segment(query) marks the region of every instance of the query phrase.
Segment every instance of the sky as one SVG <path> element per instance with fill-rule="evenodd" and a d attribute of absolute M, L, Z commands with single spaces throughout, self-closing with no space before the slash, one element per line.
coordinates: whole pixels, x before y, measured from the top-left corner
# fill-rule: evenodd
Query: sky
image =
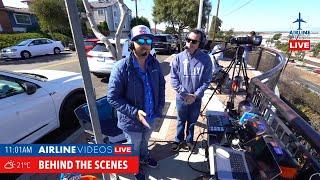
<path fill-rule="evenodd" d="M 320 0 L 307 0 L 303 1 L 299 0 L 220 0 L 219 12 L 218 16 L 222 21 L 221 30 L 228 30 L 232 28 L 236 31 L 286 31 L 295 30 L 299 27 L 297 23 L 291 23 L 298 18 L 299 11 L 303 20 L 308 23 L 302 23 L 301 27 L 304 30 L 309 30 L 312 32 L 320 32 L 320 13 L 319 9 L 320 5 Z M 149 21 L 152 28 L 154 28 L 154 24 L 152 20 L 152 14 L 153 0 L 138 0 L 138 16 L 145 16 Z M 4 6 L 27 7 L 23 4 L 19 0 L 3 0 Z M 132 10 L 132 16 L 135 17 L 135 2 L 131 0 L 124 0 L 125 4 Z M 217 0 L 210 0 L 212 6 L 211 17 L 216 14 Z M 166 25 L 163 23 L 157 26 L 157 28 L 164 30 Z"/>

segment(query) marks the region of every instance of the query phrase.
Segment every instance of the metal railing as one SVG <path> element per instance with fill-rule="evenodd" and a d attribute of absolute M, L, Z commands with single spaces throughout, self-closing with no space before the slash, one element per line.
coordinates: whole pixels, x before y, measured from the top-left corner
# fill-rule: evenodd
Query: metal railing
<path fill-rule="evenodd" d="M 306 121 L 284 102 L 279 97 L 275 95 L 274 90 L 281 74 L 281 73 L 285 66 L 287 60 L 283 54 L 274 50 L 267 48 L 261 48 L 249 54 L 248 64 L 260 71 L 264 73 L 251 79 L 248 93 L 248 97 L 257 108 L 267 122 L 275 137 L 279 139 L 282 144 L 286 149 L 291 157 L 302 168 L 312 167 L 316 171 L 320 171 L 320 134 Z"/>

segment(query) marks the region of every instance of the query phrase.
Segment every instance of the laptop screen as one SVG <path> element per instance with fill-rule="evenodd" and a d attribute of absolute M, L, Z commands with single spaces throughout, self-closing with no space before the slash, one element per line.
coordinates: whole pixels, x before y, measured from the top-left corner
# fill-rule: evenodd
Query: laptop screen
<path fill-rule="evenodd" d="M 247 151 L 246 156 L 247 162 L 252 179 L 272 179 L 276 177 L 281 174 L 281 170 L 274 157 L 271 151 L 264 138 L 260 137 L 259 139 L 256 139 L 250 142 L 247 147 Z"/>

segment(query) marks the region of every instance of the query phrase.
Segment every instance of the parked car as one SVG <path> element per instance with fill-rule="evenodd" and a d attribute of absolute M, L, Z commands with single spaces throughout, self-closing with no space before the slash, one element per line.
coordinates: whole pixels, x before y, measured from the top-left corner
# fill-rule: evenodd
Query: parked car
<path fill-rule="evenodd" d="M 48 70 L 30 70 L 15 72 L 0 70 L 0 128 L 0 144 L 32 143 L 39 139 L 50 132 L 60 127 L 62 130 L 71 129 L 79 125 L 79 121 L 75 117 L 74 111 L 77 107 L 85 102 L 85 96 L 83 86 L 83 81 L 82 76 L 78 73 L 62 71 Z"/>
<path fill-rule="evenodd" d="M 105 77 L 109 74 L 110 74 L 114 64 L 116 61 L 116 59 L 112 57 L 112 55 L 110 51 L 106 48 L 105 44 L 100 41 L 99 41 L 95 47 L 90 51 L 87 54 L 87 58 L 90 71 L 93 74 L 99 78 L 101 78 Z M 120 42 L 122 49 L 122 58 L 126 57 L 130 55 L 129 43 L 129 39 L 121 39 Z M 115 48 L 115 40 L 113 39 L 109 39 L 109 40 Z M 156 52 L 153 48 L 150 53 L 154 56 L 156 56 Z"/>
<path fill-rule="evenodd" d="M 64 50 L 64 46 L 62 45 L 61 41 L 55 41 L 50 39 L 44 38 L 37 38 L 35 39 L 27 39 L 20 42 L 17 45 L 5 48 L 0 51 L 0 59 L 11 59 L 16 58 L 27 59 L 31 57 L 36 56 L 50 54 L 58 54 Z"/>
<path fill-rule="evenodd" d="M 174 53 L 177 49 L 178 47 L 177 43 L 178 43 L 174 37 L 175 36 L 173 36 L 169 34 L 159 34 L 154 36 L 154 41 L 153 46 L 157 53 L 158 52 L 170 54 Z"/>
<path fill-rule="evenodd" d="M 320 68 L 317 68 L 312 71 L 315 73 L 320 74 Z"/>
<path fill-rule="evenodd" d="M 94 38 L 92 39 L 85 39 L 84 41 L 85 51 L 86 53 L 93 49 L 95 45 L 96 45 L 99 40 L 100 39 Z"/>

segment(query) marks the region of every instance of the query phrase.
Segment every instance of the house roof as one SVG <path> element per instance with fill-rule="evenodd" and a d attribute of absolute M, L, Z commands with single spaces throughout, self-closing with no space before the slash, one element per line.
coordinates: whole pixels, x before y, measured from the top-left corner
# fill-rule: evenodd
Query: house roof
<path fill-rule="evenodd" d="M 117 3 L 117 1 L 111 0 L 109 1 L 98 1 L 90 2 L 91 7 L 94 8 L 105 8 L 110 6 L 116 3 Z"/>
<path fill-rule="evenodd" d="M 35 14 L 32 12 L 27 8 L 19 8 L 6 6 L 5 5 L 4 10 L 12 12 L 20 13 L 29 14 Z"/>
<path fill-rule="evenodd" d="M 96 1 L 90 2 L 90 4 L 92 8 L 106 8 L 113 5 L 117 3 L 117 1 L 115 0 L 98 0 L 100 1 Z M 125 7 L 126 6 L 129 12 L 130 11 L 131 11 L 127 6 L 125 3 Z"/>

